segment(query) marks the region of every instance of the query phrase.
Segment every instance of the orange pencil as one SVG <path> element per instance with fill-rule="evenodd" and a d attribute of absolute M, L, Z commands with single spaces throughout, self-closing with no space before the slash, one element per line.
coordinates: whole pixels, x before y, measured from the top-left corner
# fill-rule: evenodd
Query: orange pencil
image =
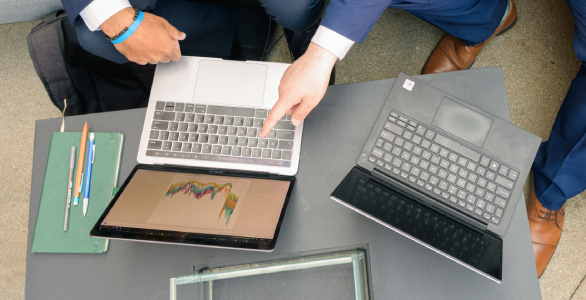
<path fill-rule="evenodd" d="M 75 187 L 74 192 L 74 198 L 73 205 L 77 205 L 79 201 L 79 196 L 81 192 L 81 183 L 83 179 L 83 165 L 85 156 L 85 152 L 87 136 L 88 130 L 87 121 L 84 126 L 82 134 L 79 154 L 77 171 Z"/>

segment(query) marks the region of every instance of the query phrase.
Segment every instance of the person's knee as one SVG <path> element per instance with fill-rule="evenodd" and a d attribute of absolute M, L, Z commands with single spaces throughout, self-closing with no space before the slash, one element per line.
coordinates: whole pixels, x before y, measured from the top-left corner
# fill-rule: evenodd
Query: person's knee
<path fill-rule="evenodd" d="M 282 26 L 294 31 L 302 31 L 307 29 L 317 22 L 322 13 L 325 6 L 325 0 L 297 0 L 293 1 L 287 0 L 261 0 L 262 5 L 273 19 Z"/>

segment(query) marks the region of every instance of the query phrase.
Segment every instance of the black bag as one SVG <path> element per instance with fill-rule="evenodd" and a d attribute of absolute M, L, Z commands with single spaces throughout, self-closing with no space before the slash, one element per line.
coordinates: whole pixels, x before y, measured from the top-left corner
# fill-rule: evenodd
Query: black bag
<path fill-rule="evenodd" d="M 128 109 L 147 106 L 156 65 L 148 65 L 142 66 L 134 63 L 120 64 L 114 63 L 85 51 L 79 44 L 75 30 L 70 24 L 66 14 L 62 11 L 57 11 L 46 16 L 45 21 L 33 28 L 27 38 L 29 53 L 36 71 L 46 89 L 53 104 L 62 111 L 67 100 L 67 106 L 65 116 Z"/>

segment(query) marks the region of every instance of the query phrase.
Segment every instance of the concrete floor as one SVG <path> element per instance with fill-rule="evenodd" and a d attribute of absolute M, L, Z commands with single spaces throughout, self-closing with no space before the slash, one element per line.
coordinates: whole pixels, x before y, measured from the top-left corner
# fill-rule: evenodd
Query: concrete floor
<path fill-rule="evenodd" d="M 35 120 L 57 117 L 61 114 L 51 103 L 34 70 L 28 54 L 26 36 L 39 21 L 0 25 L 0 128 L 4 128 L 0 140 L 0 247 L 0 299 L 24 299 L 28 209 Z M 511 30 L 493 40 L 479 56 L 473 67 L 502 66 L 504 74 L 512 120 L 514 124 L 547 140 L 555 117 L 570 84 L 580 65 L 572 49 L 573 21 L 564 0 L 519 0 L 517 4 L 519 12 L 517 25 Z M 345 59 L 337 64 L 336 84 L 340 84 L 396 77 L 401 72 L 411 75 L 419 74 L 429 54 L 442 35 L 442 31 L 403 11 L 388 9 L 381 17 L 364 43 L 353 47 Z M 568 200 L 566 207 L 566 221 L 560 243 L 540 282 L 543 299 L 586 299 L 586 230 L 586 192 Z M 269 61 L 290 62 L 283 37 L 268 56 Z"/>

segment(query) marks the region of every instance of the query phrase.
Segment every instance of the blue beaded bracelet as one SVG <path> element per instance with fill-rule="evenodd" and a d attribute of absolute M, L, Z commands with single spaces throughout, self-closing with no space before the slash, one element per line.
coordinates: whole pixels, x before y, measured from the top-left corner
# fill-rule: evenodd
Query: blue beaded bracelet
<path fill-rule="evenodd" d="M 140 25 L 143 19 L 144 15 L 142 11 L 139 11 L 137 19 L 133 22 L 126 32 L 116 39 L 111 41 L 112 44 L 118 44 L 124 41 L 134 33 L 135 31 Z"/>

